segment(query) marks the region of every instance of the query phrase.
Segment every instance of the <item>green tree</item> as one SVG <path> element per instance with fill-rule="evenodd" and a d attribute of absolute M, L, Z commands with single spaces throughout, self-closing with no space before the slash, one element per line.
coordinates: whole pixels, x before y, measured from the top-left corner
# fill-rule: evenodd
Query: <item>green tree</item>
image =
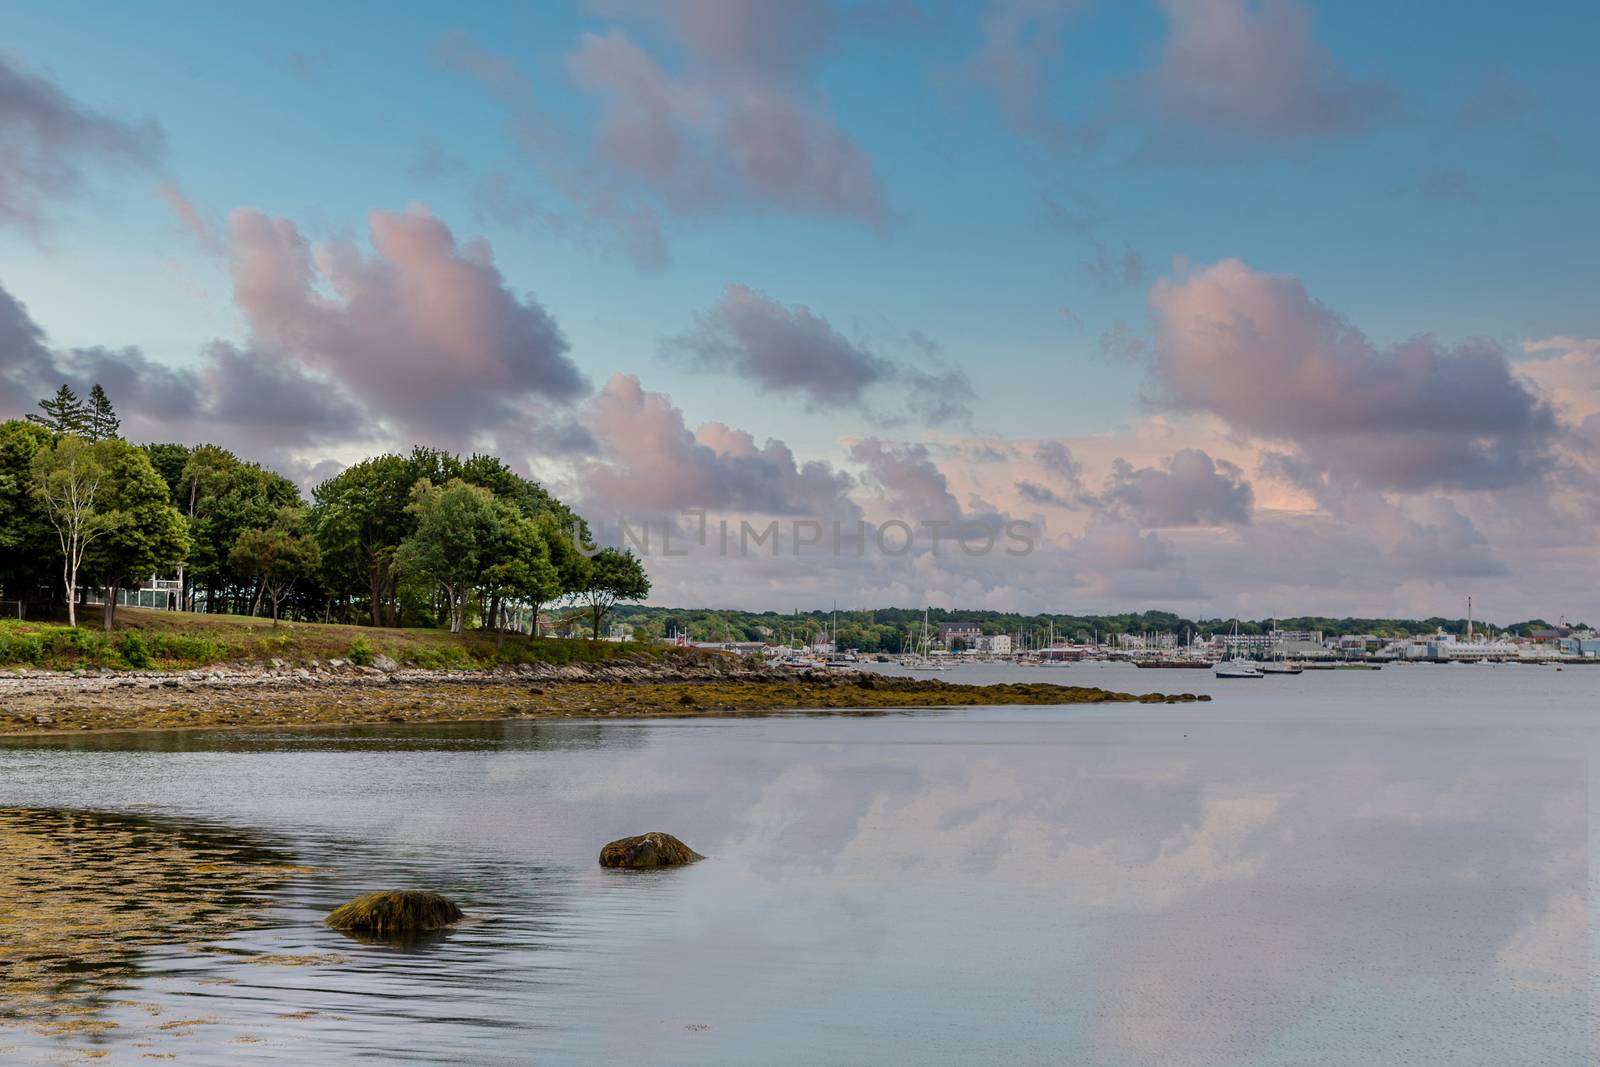
<path fill-rule="evenodd" d="M 625 600 L 641 600 L 649 596 L 650 582 L 638 559 L 630 552 L 605 547 L 584 560 L 579 583 L 572 591 L 573 598 L 589 613 L 593 639 L 599 639 L 605 616 L 619 602 Z"/>
<path fill-rule="evenodd" d="M 120 422 L 106 393 L 98 382 L 92 386 L 84 419 L 84 435 L 91 441 L 107 440 L 118 437 L 120 432 Z"/>
<path fill-rule="evenodd" d="M 80 572 L 90 545 L 112 533 L 119 517 L 107 499 L 110 495 L 110 473 L 105 459 L 106 446 L 93 444 L 75 435 L 65 435 L 35 454 L 32 462 L 33 490 L 55 533 L 62 560 L 62 577 L 67 603 L 69 625 L 75 626 Z"/>
<path fill-rule="evenodd" d="M 320 549 L 308 530 L 309 511 L 303 507 L 284 507 L 270 528 L 245 530 L 238 537 L 230 554 L 230 565 L 237 571 L 254 581 L 257 589 L 250 613 L 256 615 L 262 597 L 270 600 L 274 626 L 279 622 L 281 600 L 297 582 L 315 574 L 320 565 Z"/>
<path fill-rule="evenodd" d="M 0 423 L 0 586 L 7 598 L 18 600 L 24 607 L 40 587 L 50 583 L 50 571 L 56 543 L 42 500 L 35 492 L 33 461 L 38 453 L 52 446 L 52 434 L 44 427 L 22 420 Z"/>
<path fill-rule="evenodd" d="M 234 610 L 245 611 L 257 591 L 254 582 L 242 588 L 229 558 L 240 534 L 247 530 L 272 528 L 282 508 L 303 505 L 297 486 L 288 479 L 257 464 L 243 462 L 225 450 L 210 445 L 195 448 L 185 469 L 185 491 L 192 513 L 186 517 L 194 544 L 185 577 L 187 583 L 207 589 L 207 610 L 213 612 L 228 610 L 228 600 L 234 601 Z"/>
<path fill-rule="evenodd" d="M 496 501 L 500 510 L 500 535 L 491 551 L 491 559 L 484 572 L 483 581 L 491 601 L 491 617 L 484 622 L 501 632 L 498 610 L 502 599 L 512 599 L 527 605 L 532 615 L 532 633 L 537 636 L 539 611 L 542 605 L 559 597 L 563 591 L 560 573 L 552 559 L 550 547 L 546 537 L 547 524 L 540 521 L 544 517 L 527 518 L 503 501 Z"/>
<path fill-rule="evenodd" d="M 313 522 L 329 582 L 341 593 L 363 595 L 368 599 L 372 626 L 384 625 L 394 596 L 398 572 L 394 566 L 397 549 L 415 527 L 415 516 L 407 510 L 414 483 L 414 466 L 401 456 L 384 455 L 355 464 L 314 489 Z"/>
<path fill-rule="evenodd" d="M 146 451 L 114 437 L 91 445 L 100 454 L 108 475 L 102 500 L 113 520 L 109 531 L 95 542 L 86 558 L 91 572 L 98 577 L 106 592 L 104 624 L 108 631 L 115 621 L 117 591 L 176 567 L 188 554 L 191 544 L 183 517 L 171 504 L 169 487 L 153 467 Z"/>
<path fill-rule="evenodd" d="M 27 420 L 58 434 L 83 434 L 87 431 L 88 417 L 83 403 L 68 385 L 62 384 L 54 397 L 39 400 L 38 405 L 42 413 L 28 413 Z"/>
<path fill-rule="evenodd" d="M 451 633 L 463 632 L 467 594 L 481 583 L 485 570 L 490 566 L 501 531 L 501 514 L 490 491 L 455 478 L 440 488 L 425 480 L 417 483 L 407 510 L 416 520 L 416 531 L 395 550 L 395 566 L 400 572 L 432 582 L 443 592 L 447 602 Z"/>

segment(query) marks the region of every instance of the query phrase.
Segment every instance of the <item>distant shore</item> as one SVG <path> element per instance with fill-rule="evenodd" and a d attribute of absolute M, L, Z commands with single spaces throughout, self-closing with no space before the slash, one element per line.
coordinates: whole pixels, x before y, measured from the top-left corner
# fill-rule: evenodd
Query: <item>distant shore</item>
<path fill-rule="evenodd" d="M 737 717 L 807 710 L 836 714 L 867 714 L 898 709 L 1018 704 L 1069 705 L 1116 702 L 1171 703 L 1209 699 L 1191 694 L 1137 694 L 1039 683 L 974 686 L 861 672 L 791 671 L 749 667 L 729 659 L 684 667 L 607 664 L 527 665 L 483 671 L 380 670 L 337 661 L 310 667 L 227 667 L 171 672 L 82 671 L 66 672 L 29 671 L 0 675 L 0 734 L 11 735 L 117 730 L 286 727 L 515 719 L 710 717 Z"/>

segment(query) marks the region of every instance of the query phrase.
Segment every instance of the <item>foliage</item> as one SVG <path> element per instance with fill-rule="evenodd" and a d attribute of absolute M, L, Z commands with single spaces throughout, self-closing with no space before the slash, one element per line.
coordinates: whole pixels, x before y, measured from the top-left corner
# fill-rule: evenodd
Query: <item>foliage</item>
<path fill-rule="evenodd" d="M 107 461 L 110 443 L 92 444 L 75 435 L 66 435 L 34 454 L 30 473 L 33 490 L 55 532 L 62 560 L 62 577 L 67 604 L 69 624 L 75 625 L 79 574 L 90 546 L 111 532 L 119 518 L 108 502 L 110 474 Z"/>
<path fill-rule="evenodd" d="M 63 383 L 53 397 L 42 399 L 37 403 L 42 413 L 29 413 L 25 416 L 29 422 L 37 424 L 55 434 L 85 434 L 88 428 L 88 413 L 82 401 L 68 385 Z"/>
<path fill-rule="evenodd" d="M 502 514 L 491 492 L 456 478 L 439 488 L 424 480 L 416 484 L 408 510 L 416 517 L 417 529 L 397 550 L 395 564 L 399 571 L 435 583 L 445 595 L 451 633 L 461 633 L 464 627 L 466 596 L 492 565 L 502 536 Z"/>
<path fill-rule="evenodd" d="M 101 441 L 118 437 L 120 432 L 120 420 L 116 415 L 110 399 L 100 384 L 96 382 L 92 387 L 86 410 L 84 411 L 82 433 L 91 441 Z"/>
<path fill-rule="evenodd" d="M 358 666 L 371 666 L 375 660 L 375 653 L 365 637 L 358 636 L 351 644 L 348 654 L 348 660 Z"/>
<path fill-rule="evenodd" d="M 246 529 L 239 535 L 228 559 L 234 570 L 257 582 L 257 605 L 263 594 L 271 602 L 274 625 L 279 621 L 281 600 L 296 582 L 313 576 L 320 565 L 320 550 L 316 541 L 306 530 L 308 513 L 303 507 L 283 507 L 269 529 Z"/>
<path fill-rule="evenodd" d="M 574 598 L 589 611 L 592 637 L 598 640 L 606 614 L 619 602 L 625 600 L 642 600 L 649 595 L 650 583 L 638 559 L 630 552 L 608 548 L 600 550 L 583 562 L 580 582 L 574 592 Z"/>
<path fill-rule="evenodd" d="M 113 521 L 110 531 L 92 546 L 85 560 L 91 572 L 109 591 L 107 605 L 112 608 L 115 590 L 131 586 L 152 575 L 177 565 L 189 552 L 191 542 L 182 517 L 170 502 L 167 486 L 151 464 L 148 453 L 119 439 L 108 439 L 93 445 L 103 458 L 108 475 L 103 503 Z M 108 610 L 107 626 L 115 610 Z"/>
<path fill-rule="evenodd" d="M 136 629 L 130 629 L 124 633 L 116 646 L 124 662 L 130 667 L 137 669 L 150 669 L 154 662 L 151 652 L 141 632 Z"/>

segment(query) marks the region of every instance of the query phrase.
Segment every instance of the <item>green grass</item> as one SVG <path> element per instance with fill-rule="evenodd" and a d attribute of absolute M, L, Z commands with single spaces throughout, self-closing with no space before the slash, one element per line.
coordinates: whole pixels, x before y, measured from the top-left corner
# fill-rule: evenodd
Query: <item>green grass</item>
<path fill-rule="evenodd" d="M 270 620 L 239 616 L 186 614 L 119 607 L 116 628 L 109 634 L 102 629 L 98 612 L 81 626 L 0 620 L 0 668 L 178 670 L 228 663 L 265 664 L 276 658 L 294 666 L 338 658 L 365 665 L 384 654 L 404 666 L 444 670 L 484 669 L 498 665 L 634 662 L 690 653 L 661 646 L 504 635 L 498 642 L 495 635 L 476 632 L 455 635 L 439 630 L 404 629 L 286 622 L 274 627 Z"/>

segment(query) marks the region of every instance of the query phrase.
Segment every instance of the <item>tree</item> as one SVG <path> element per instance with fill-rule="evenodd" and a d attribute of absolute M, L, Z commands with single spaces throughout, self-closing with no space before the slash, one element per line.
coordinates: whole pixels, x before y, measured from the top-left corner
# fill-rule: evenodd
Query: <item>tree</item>
<path fill-rule="evenodd" d="M 491 561 L 484 571 L 483 584 L 491 599 L 491 614 L 497 614 L 502 597 L 525 602 L 531 610 L 533 634 L 537 636 L 539 608 L 563 592 L 560 573 L 552 560 L 545 527 L 537 518 L 525 518 L 506 502 L 496 500 L 497 507 L 501 509 L 500 535 L 491 551 Z M 493 624 L 498 636 L 502 633 L 499 618 L 485 619 L 485 625 Z"/>
<path fill-rule="evenodd" d="M 372 626 L 383 625 L 393 594 L 397 575 L 395 552 L 415 526 L 415 516 L 407 511 L 413 484 L 412 468 L 402 456 L 384 455 L 353 465 L 314 489 L 314 526 L 329 578 L 339 591 L 368 596 Z"/>
<path fill-rule="evenodd" d="M 29 413 L 26 417 L 29 421 L 42 426 L 54 433 L 61 434 L 85 434 L 88 424 L 88 416 L 83 403 L 68 385 L 62 384 L 54 397 L 40 400 L 37 404 L 44 414 Z"/>
<path fill-rule="evenodd" d="M 109 478 L 103 448 L 74 435 L 66 435 L 35 455 L 32 468 L 34 489 L 56 534 L 62 557 L 62 574 L 67 602 L 69 625 L 76 626 L 76 608 L 79 570 L 90 545 L 110 533 L 118 518 L 105 504 Z"/>
<path fill-rule="evenodd" d="M 257 593 L 250 614 L 256 614 L 262 594 L 271 601 L 274 626 L 279 622 L 281 601 L 297 581 L 315 573 L 320 565 L 320 551 L 316 541 L 307 531 L 309 513 L 304 507 L 287 507 L 280 510 L 278 517 L 271 528 L 246 530 L 240 534 L 230 554 L 230 562 L 233 568 L 257 582 Z"/>
<path fill-rule="evenodd" d="M 89 569 L 106 589 L 104 624 L 109 631 L 115 620 L 117 591 L 177 565 L 184 559 L 192 546 L 183 517 L 171 504 L 169 487 L 153 467 L 147 452 L 116 437 L 91 445 L 101 455 L 108 477 L 103 490 L 102 505 L 113 517 L 112 529 L 95 543 L 86 557 Z"/>
<path fill-rule="evenodd" d="M 605 547 L 583 562 L 581 582 L 574 591 L 574 597 L 590 613 L 593 639 L 599 639 L 605 615 L 621 600 L 644 600 L 650 593 L 650 582 L 638 559 L 630 552 Z"/>
<path fill-rule="evenodd" d="M 416 531 L 397 548 L 394 562 L 398 571 L 434 582 L 446 595 L 451 633 L 460 633 L 464 630 L 466 594 L 480 583 L 485 570 L 492 564 L 494 548 L 501 535 L 500 512 L 490 491 L 455 479 L 438 488 L 426 480 L 417 483 L 407 510 L 416 518 Z"/>
<path fill-rule="evenodd" d="M 35 492 L 33 461 L 38 453 L 52 446 L 52 434 L 44 427 L 22 420 L 0 423 L 0 586 L 6 597 L 26 604 L 41 587 L 49 584 L 56 539 L 48 521 L 42 500 Z"/>
<path fill-rule="evenodd" d="M 84 415 L 84 435 L 91 441 L 108 440 L 119 436 L 120 422 L 106 393 L 99 383 L 95 383 L 91 390 L 87 410 Z"/>

